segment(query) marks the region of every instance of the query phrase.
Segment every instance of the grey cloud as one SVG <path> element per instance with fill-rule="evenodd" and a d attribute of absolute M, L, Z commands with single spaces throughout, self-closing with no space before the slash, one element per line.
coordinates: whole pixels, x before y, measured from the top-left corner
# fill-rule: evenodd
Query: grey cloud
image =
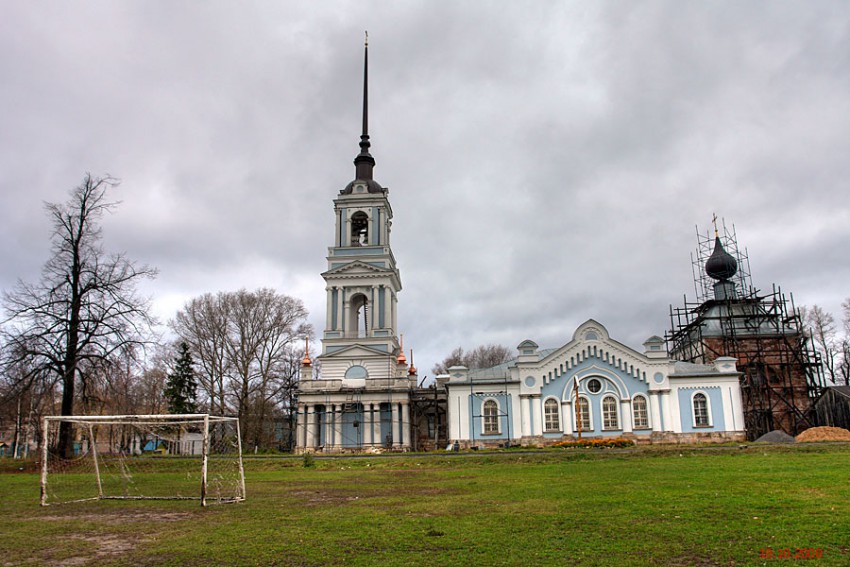
<path fill-rule="evenodd" d="M 834 311 L 848 294 L 846 267 L 850 133 L 850 9 L 843 2 L 712 4 L 668 2 L 570 4 L 552 3 L 371 3 L 368 11 L 355 2 L 211 5 L 135 2 L 40 6 L 12 1 L 0 23 L 0 147 L 4 203 L 0 233 L 5 243 L 0 287 L 9 288 L 17 277 L 34 278 L 46 258 L 48 226 L 40 202 L 63 200 L 85 171 L 121 177 L 120 208 L 104 222 L 108 247 L 161 268 L 160 278 L 148 290 L 163 313 L 200 292 L 265 285 L 302 296 L 318 329 L 324 325 L 324 259 L 333 234 L 332 200 L 352 177 L 359 133 L 363 29 L 370 30 L 370 122 L 377 179 L 392 190 L 394 248 L 405 286 L 399 304 L 402 329 L 421 369 L 428 369 L 455 346 L 497 342 L 512 346 L 529 337 L 544 345 L 561 343 L 589 316 L 607 325 L 615 337 L 634 346 L 666 329 L 668 305 L 693 294 L 689 253 L 695 248 L 694 224 L 705 230 L 714 211 L 737 225 L 740 244 L 749 248 L 757 286 L 779 283 L 801 303 L 819 303 Z"/>

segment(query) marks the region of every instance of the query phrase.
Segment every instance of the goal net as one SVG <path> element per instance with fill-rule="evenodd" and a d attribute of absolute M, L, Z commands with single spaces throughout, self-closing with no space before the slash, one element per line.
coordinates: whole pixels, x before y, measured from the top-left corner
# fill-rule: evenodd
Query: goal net
<path fill-rule="evenodd" d="M 45 505 L 103 499 L 174 499 L 199 500 L 201 504 L 235 502 L 245 500 L 245 487 L 238 418 L 199 414 L 183 415 L 81 416 L 44 417 L 43 432 L 41 490 L 41 505 Z M 61 456 L 58 451 L 60 431 L 69 428 L 72 441 Z"/>

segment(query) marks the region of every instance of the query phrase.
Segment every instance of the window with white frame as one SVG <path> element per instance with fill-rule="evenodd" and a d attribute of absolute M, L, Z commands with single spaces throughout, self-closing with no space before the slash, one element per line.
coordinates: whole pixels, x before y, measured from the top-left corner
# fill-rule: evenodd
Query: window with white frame
<path fill-rule="evenodd" d="M 632 403 L 633 425 L 633 429 L 648 429 L 649 427 L 648 407 L 646 397 L 639 395 L 634 398 Z"/>
<path fill-rule="evenodd" d="M 588 400 L 579 396 L 577 406 L 577 423 L 576 428 L 581 428 L 581 430 L 585 431 L 592 430 L 591 425 L 590 408 Z"/>
<path fill-rule="evenodd" d="M 557 400 L 553 398 L 548 398 L 544 404 L 544 411 L 545 429 L 547 432 L 560 431 L 560 425 L 559 404 Z"/>
<path fill-rule="evenodd" d="M 617 405 L 618 405 L 617 400 L 612 396 L 603 397 L 602 405 L 603 429 L 609 430 L 614 429 L 619 429 Z"/>
<path fill-rule="evenodd" d="M 482 413 L 483 417 L 483 434 L 499 434 L 499 428 L 498 405 L 495 400 L 490 399 L 485 401 L 483 405 L 483 409 Z"/>
<path fill-rule="evenodd" d="M 710 423 L 708 405 L 708 400 L 705 394 L 698 392 L 692 397 L 694 424 L 695 427 L 710 427 Z"/>

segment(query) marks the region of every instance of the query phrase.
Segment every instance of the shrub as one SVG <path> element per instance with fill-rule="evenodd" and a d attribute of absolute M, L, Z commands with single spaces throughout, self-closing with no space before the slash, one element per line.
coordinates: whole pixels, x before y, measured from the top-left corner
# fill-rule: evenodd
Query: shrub
<path fill-rule="evenodd" d="M 620 437 L 612 438 L 589 439 L 562 441 L 553 444 L 553 447 L 568 448 L 619 448 L 630 447 L 635 445 L 634 441 Z"/>

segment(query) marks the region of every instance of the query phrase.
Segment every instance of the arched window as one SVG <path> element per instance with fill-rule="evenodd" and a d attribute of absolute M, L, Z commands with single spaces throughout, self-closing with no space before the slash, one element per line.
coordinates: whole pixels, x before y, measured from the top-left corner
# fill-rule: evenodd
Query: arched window
<path fill-rule="evenodd" d="M 544 410 L 545 430 L 548 432 L 560 431 L 560 423 L 559 404 L 557 400 L 553 398 L 548 398 L 544 404 Z"/>
<path fill-rule="evenodd" d="M 360 365 L 351 365 L 346 371 L 344 375 L 344 379 L 366 379 L 368 376 L 368 372 L 366 368 Z"/>
<path fill-rule="evenodd" d="M 705 394 L 698 392 L 692 398 L 693 407 L 694 425 L 696 427 L 710 427 L 710 423 L 708 407 L 708 400 Z"/>
<path fill-rule="evenodd" d="M 647 402 L 646 398 L 641 395 L 636 395 L 632 402 L 633 426 L 634 429 L 649 429 L 649 422 Z"/>
<path fill-rule="evenodd" d="M 587 398 L 579 397 L 577 406 L 577 420 L 576 429 L 580 427 L 582 431 L 588 431 L 592 429 L 591 425 L 590 408 Z"/>
<path fill-rule="evenodd" d="M 368 216 L 363 211 L 358 211 L 352 215 L 350 223 L 351 229 L 351 246 L 364 246 L 368 245 Z"/>
<path fill-rule="evenodd" d="M 491 399 L 484 401 L 482 415 L 483 413 L 483 434 L 499 434 L 499 428 L 498 405 L 496 401 Z"/>
<path fill-rule="evenodd" d="M 602 405 L 603 429 L 609 430 L 614 429 L 619 429 L 617 405 L 618 405 L 617 400 L 611 396 L 603 397 Z"/>
<path fill-rule="evenodd" d="M 349 300 L 350 307 L 349 311 L 347 324 L 352 336 L 356 336 L 363 337 L 367 336 L 370 328 L 369 321 L 369 306 L 368 301 L 365 295 L 358 293 Z"/>

